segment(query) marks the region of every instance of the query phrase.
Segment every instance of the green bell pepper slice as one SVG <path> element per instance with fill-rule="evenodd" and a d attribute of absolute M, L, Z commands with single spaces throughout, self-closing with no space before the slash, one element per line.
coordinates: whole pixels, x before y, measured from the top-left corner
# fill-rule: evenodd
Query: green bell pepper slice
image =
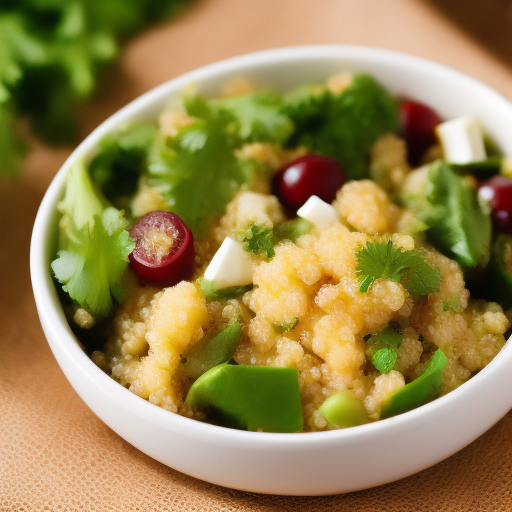
<path fill-rule="evenodd" d="M 403 413 L 421 406 L 432 400 L 438 396 L 441 385 L 441 376 L 448 360 L 445 354 L 439 348 L 432 356 L 427 363 L 424 373 L 416 379 L 395 392 L 384 402 L 381 411 L 380 418 L 383 419 Z"/>
<path fill-rule="evenodd" d="M 186 355 L 186 360 L 183 364 L 182 371 L 185 376 L 196 379 L 213 367 L 230 360 L 239 343 L 242 332 L 242 323 L 236 322 L 227 327 L 214 337 L 206 346 L 194 347 L 190 353 Z"/>
<path fill-rule="evenodd" d="M 216 421 L 224 426 L 251 431 L 261 430 L 267 432 L 298 432 L 302 430 L 303 424 L 298 375 L 298 370 L 294 368 L 263 367 L 253 366 L 221 364 L 209 370 L 196 380 L 187 394 L 186 401 L 205 413 L 208 418 Z"/>

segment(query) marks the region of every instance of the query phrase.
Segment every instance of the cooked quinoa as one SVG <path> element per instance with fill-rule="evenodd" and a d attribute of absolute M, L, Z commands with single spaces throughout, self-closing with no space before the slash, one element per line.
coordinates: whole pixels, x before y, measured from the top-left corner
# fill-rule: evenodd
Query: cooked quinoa
<path fill-rule="evenodd" d="M 384 133 L 373 144 L 370 153 L 370 179 L 348 180 L 337 192 L 332 204 L 340 220 L 324 227 L 316 226 L 293 242 L 287 239 L 277 244 L 271 259 L 252 253 L 253 288 L 235 297 L 208 300 L 201 287 L 205 270 L 226 236 L 235 239 L 251 224 L 273 229 L 289 220 L 292 214 L 272 192 L 267 175 L 258 175 L 250 187 L 243 184 L 209 231 L 195 241 L 195 272 L 190 279 L 166 288 L 139 283 L 114 313 L 106 331 L 107 340 L 103 350 L 91 353 L 92 359 L 115 380 L 139 396 L 171 412 L 205 421 L 205 414 L 184 401 L 193 380 L 182 371 L 189 353 L 235 322 L 242 323 L 242 336 L 231 360 L 240 365 L 297 368 L 305 432 L 335 429 L 318 411 L 325 400 L 340 391 L 346 391 L 363 405 L 370 421 L 380 420 L 381 406 L 391 395 L 424 373 L 426 361 L 440 348 L 448 360 L 442 373 L 440 395 L 448 393 L 482 370 L 502 349 L 511 322 L 499 304 L 469 297 L 462 266 L 430 245 L 412 211 L 399 205 L 400 190 L 415 171 L 408 161 L 406 142 L 395 133 Z M 439 290 L 415 297 L 396 279 L 376 278 L 366 292 L 361 290 L 357 253 L 368 244 L 391 242 L 399 251 L 421 250 L 426 262 L 441 273 Z M 303 146 L 283 148 L 280 144 L 250 141 L 237 149 L 237 157 L 264 164 L 269 176 L 309 151 Z M 402 336 L 392 370 L 382 374 L 372 363 L 366 340 L 391 325 Z M 172 206 L 146 178 L 141 178 L 137 191 L 131 199 L 130 209 L 135 219 L 155 210 L 172 210 Z M 184 112 L 164 112 L 158 121 L 161 135 L 172 138 L 196 120 Z M 258 88 L 246 79 L 227 84 L 222 95 L 231 97 L 252 92 Z M 350 85 L 353 76 L 344 72 L 327 81 L 327 88 L 338 95 Z M 90 328 L 95 320 L 84 308 L 77 308 L 73 320 L 82 329 Z M 437 158 L 440 147 L 434 143 L 423 156 L 428 161 Z M 512 248 L 506 254 L 509 268 Z"/>

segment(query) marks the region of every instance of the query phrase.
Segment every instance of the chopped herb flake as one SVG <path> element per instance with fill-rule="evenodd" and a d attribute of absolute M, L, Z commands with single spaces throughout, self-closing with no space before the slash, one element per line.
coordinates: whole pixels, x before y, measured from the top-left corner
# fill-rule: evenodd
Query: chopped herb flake
<path fill-rule="evenodd" d="M 278 324 L 274 324 L 274 327 L 276 331 L 280 333 L 284 333 L 289 331 L 295 327 L 299 320 L 296 316 L 292 321 Z"/>
<path fill-rule="evenodd" d="M 275 255 L 274 246 L 274 231 L 272 227 L 250 223 L 245 230 L 241 231 L 238 235 L 238 240 L 242 243 L 244 250 L 270 259 Z"/>

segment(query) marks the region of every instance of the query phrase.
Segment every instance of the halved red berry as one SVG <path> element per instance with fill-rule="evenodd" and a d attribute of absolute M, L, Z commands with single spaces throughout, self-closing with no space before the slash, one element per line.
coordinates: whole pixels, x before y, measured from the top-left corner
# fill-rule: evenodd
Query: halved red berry
<path fill-rule="evenodd" d="M 430 107 L 418 102 L 407 100 L 402 100 L 399 106 L 400 128 L 400 136 L 406 140 L 408 151 L 408 158 L 411 164 L 418 164 L 427 148 L 436 141 L 434 128 L 443 121 Z"/>
<path fill-rule="evenodd" d="M 495 175 L 481 184 L 478 190 L 479 195 L 484 199 L 488 201 L 492 209 L 491 214 L 491 218 L 496 231 L 506 233 L 512 233 L 512 179 L 501 175 Z"/>
<path fill-rule="evenodd" d="M 130 257 L 130 264 L 133 270 L 141 277 L 148 282 L 162 286 L 171 286 L 182 280 L 190 277 L 194 269 L 195 259 L 193 236 L 190 230 L 178 216 L 170 212 L 159 211 L 149 213 L 140 219 L 131 231 L 130 236 L 136 239 L 136 246 Z"/>
<path fill-rule="evenodd" d="M 295 160 L 277 172 L 273 179 L 273 192 L 283 203 L 292 208 L 297 209 L 303 205 L 312 195 L 315 195 L 330 204 L 334 199 L 337 191 L 346 181 L 346 174 L 338 161 L 332 158 L 315 154 L 310 154 Z"/>

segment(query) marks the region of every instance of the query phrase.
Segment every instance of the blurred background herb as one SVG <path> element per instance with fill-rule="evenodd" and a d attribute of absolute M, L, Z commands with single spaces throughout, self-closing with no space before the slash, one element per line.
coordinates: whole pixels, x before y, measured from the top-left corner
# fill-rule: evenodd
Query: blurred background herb
<path fill-rule="evenodd" d="M 76 108 L 80 102 L 89 98 L 96 88 L 101 69 L 117 57 L 120 42 L 149 24 L 172 16 L 187 0 L 0 0 L 0 177 L 14 176 L 18 173 L 27 148 L 16 128 L 18 117 L 29 117 L 32 130 L 47 142 L 56 144 L 74 142 L 77 134 Z"/>

